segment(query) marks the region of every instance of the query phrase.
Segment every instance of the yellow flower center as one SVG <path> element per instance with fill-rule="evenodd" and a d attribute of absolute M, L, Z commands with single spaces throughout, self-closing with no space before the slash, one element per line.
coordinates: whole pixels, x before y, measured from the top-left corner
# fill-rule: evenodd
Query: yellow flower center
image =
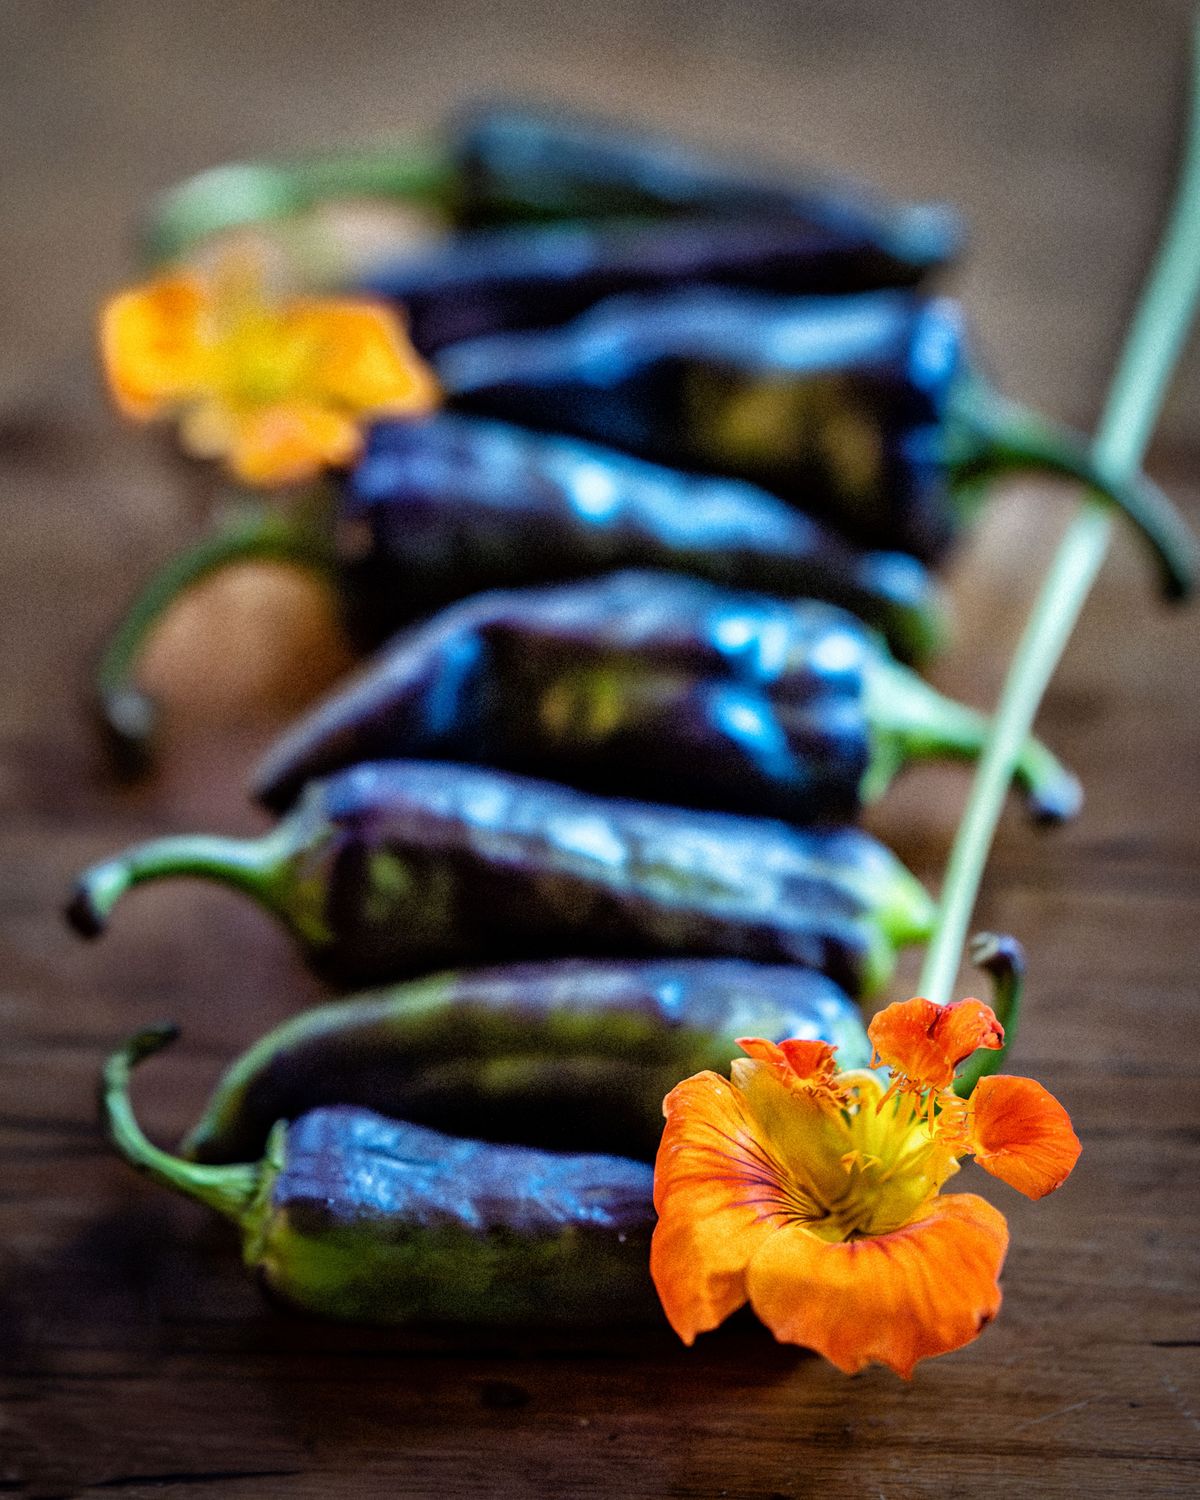
<path fill-rule="evenodd" d="M 303 388 L 305 367 L 310 361 L 310 353 L 299 340 L 289 339 L 278 318 L 266 309 L 246 309 L 223 333 L 212 349 L 213 366 L 212 385 L 233 407 L 250 409 L 271 404 L 295 395 Z"/>
<path fill-rule="evenodd" d="M 840 1163 L 847 1177 L 845 1192 L 835 1208 L 838 1222 L 845 1232 L 839 1238 L 888 1233 L 911 1221 L 957 1169 L 957 1163 L 922 1100 L 910 1094 L 898 1095 L 878 1106 L 882 1095 L 876 1080 L 857 1085 L 857 1106 L 844 1117 L 850 1144 Z"/>
<path fill-rule="evenodd" d="M 840 1075 L 847 1091 L 841 1102 L 825 1093 L 786 1087 L 756 1063 L 734 1063 L 737 1079 L 775 1152 L 775 1167 L 782 1181 L 778 1206 L 785 1216 L 823 1240 L 840 1241 L 888 1233 L 914 1220 L 957 1168 L 954 1131 L 943 1129 L 922 1097 L 905 1092 L 886 1097 L 878 1078 L 867 1072 Z"/>

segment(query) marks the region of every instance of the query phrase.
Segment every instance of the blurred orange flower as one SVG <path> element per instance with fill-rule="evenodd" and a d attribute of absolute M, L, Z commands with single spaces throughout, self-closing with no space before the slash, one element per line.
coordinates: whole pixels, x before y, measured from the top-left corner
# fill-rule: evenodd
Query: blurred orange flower
<path fill-rule="evenodd" d="M 838 1073 L 832 1048 L 821 1043 L 742 1040 L 747 1058 L 733 1061 L 730 1080 L 708 1071 L 680 1083 L 665 1100 L 666 1125 L 655 1168 L 655 1205 L 659 1215 L 651 1250 L 651 1271 L 668 1319 L 687 1344 L 748 1301 L 778 1339 L 812 1347 L 850 1374 L 877 1360 L 908 1379 L 918 1360 L 955 1349 L 972 1340 L 1000 1307 L 999 1275 L 1009 1239 L 1005 1219 L 992 1205 L 972 1194 L 938 1195 L 965 1155 L 1032 1198 L 1059 1187 L 1078 1159 L 1079 1144 L 1064 1108 L 1035 1081 L 1001 1076 L 983 1079 L 968 1102 L 949 1092 L 955 1066 L 980 1045 L 999 1047 L 1004 1034 L 989 1007 L 973 1000 L 944 1008 L 916 998 L 886 1008 L 869 1028 L 875 1050 L 896 1070 L 889 1089 L 870 1071 Z"/>
<path fill-rule="evenodd" d="M 115 401 L 124 414 L 141 421 L 178 415 L 183 446 L 195 457 L 223 459 L 236 477 L 251 485 L 279 485 L 310 479 L 324 468 L 352 463 L 361 448 L 361 423 L 374 417 L 425 414 L 438 403 L 437 383 L 412 346 L 397 315 L 388 307 L 361 300 L 298 298 L 276 305 L 265 297 L 259 267 L 241 258 L 226 262 L 210 276 L 183 270 L 113 296 L 102 310 L 100 337 L 103 366 Z"/>

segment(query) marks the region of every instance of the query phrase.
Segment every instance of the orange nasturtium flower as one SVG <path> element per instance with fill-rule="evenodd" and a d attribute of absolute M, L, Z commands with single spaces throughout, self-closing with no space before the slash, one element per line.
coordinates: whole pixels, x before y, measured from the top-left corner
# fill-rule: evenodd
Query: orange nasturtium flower
<path fill-rule="evenodd" d="M 392 415 L 422 415 L 438 403 L 437 383 L 412 346 L 395 311 L 366 300 L 300 297 L 276 304 L 265 297 L 258 268 L 244 260 L 230 260 L 210 275 L 183 269 L 109 298 L 101 315 L 101 353 L 109 386 L 120 411 L 139 421 L 177 415 L 184 447 L 196 457 L 223 459 L 236 477 L 248 484 L 270 486 L 307 480 L 327 467 L 346 465 L 360 453 L 363 420 Z"/>
<path fill-rule="evenodd" d="M 972 1193 L 938 1194 L 964 1155 L 973 1154 L 985 1169 L 1034 1199 L 1062 1184 L 1081 1150 L 1064 1107 L 1032 1079 L 986 1076 L 966 1102 L 949 1091 L 956 1065 L 980 1046 L 999 1048 L 1004 1034 L 991 1009 L 975 999 L 944 1007 L 917 998 L 891 1005 L 877 1016 L 868 1031 L 877 1059 L 893 1071 L 889 1088 L 869 1071 L 837 1071 L 833 1048 L 822 1042 L 744 1039 L 729 1080 L 708 1071 L 681 1082 L 664 1101 L 666 1125 L 655 1168 L 655 1205 L 659 1215 L 650 1253 L 652 1274 L 668 1320 L 687 1344 L 748 1302 L 779 1340 L 812 1347 L 849 1374 L 876 1360 L 908 1379 L 917 1361 L 967 1344 L 998 1311 L 1001 1298 L 998 1279 L 1008 1242 L 1006 1221 L 994 1207 Z"/>

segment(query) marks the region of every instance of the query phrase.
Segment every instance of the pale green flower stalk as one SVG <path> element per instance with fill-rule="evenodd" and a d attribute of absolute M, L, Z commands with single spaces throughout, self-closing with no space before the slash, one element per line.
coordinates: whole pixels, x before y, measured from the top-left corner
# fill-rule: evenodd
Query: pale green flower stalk
<path fill-rule="evenodd" d="M 938 1003 L 949 1003 L 988 852 L 1021 749 L 1030 733 L 1037 710 L 1107 552 L 1115 516 L 1110 504 L 1093 496 L 1085 499 L 1056 553 L 1011 664 L 949 858 L 935 926 L 917 992 Z M 1194 36 L 1190 123 L 1176 201 L 1132 321 L 1092 446 L 1100 468 L 1122 477 L 1136 473 L 1192 322 L 1200 290 L 1200 18 Z"/>

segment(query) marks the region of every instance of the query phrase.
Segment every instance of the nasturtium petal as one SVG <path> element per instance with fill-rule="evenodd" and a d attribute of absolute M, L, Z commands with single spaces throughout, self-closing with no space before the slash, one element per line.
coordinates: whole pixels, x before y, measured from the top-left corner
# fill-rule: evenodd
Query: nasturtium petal
<path fill-rule="evenodd" d="M 144 421 L 171 409 L 202 386 L 206 370 L 206 348 L 204 339 L 205 297 L 201 282 L 190 276 L 173 276 L 109 297 L 100 314 L 100 343 L 102 363 L 111 394 L 122 413 Z"/>
<path fill-rule="evenodd" d="M 350 463 L 360 451 L 361 437 L 356 423 L 347 416 L 313 402 L 292 400 L 238 414 L 227 459 L 234 474 L 248 484 L 278 484 L 299 482 L 316 476 L 323 468 Z"/>
<path fill-rule="evenodd" d="M 771 1065 L 750 1059 L 738 1059 L 731 1064 L 731 1078 L 742 1096 L 746 1113 L 763 1148 L 768 1150 L 805 1201 L 821 1206 L 816 1211 L 824 1217 L 824 1205 L 837 1200 L 846 1188 L 846 1171 L 842 1159 L 852 1144 L 849 1128 L 833 1096 L 824 1088 L 798 1084 L 788 1070 L 782 1073 Z"/>
<path fill-rule="evenodd" d="M 777 1043 L 761 1038 L 738 1038 L 737 1045 L 754 1061 L 765 1064 L 781 1082 L 795 1086 L 819 1085 L 827 1088 L 833 1084 L 837 1070 L 836 1049 L 832 1044 L 818 1040 L 794 1038 Z"/>
<path fill-rule="evenodd" d="M 868 1037 L 879 1060 L 904 1078 L 925 1089 L 944 1090 L 952 1083 L 956 1066 L 979 1047 L 999 1048 L 1004 1034 L 991 1008 L 972 998 L 945 1007 L 920 997 L 891 1004 L 873 1018 L 868 1028 Z"/>
<path fill-rule="evenodd" d="M 923 998 L 916 998 L 891 1004 L 877 1014 L 868 1025 L 868 1038 L 874 1050 L 874 1057 L 891 1069 L 913 1079 L 928 1080 L 936 1087 L 946 1087 L 949 1081 L 939 1081 L 947 1071 L 947 1061 L 943 1048 L 934 1040 L 933 1030 L 942 1008 Z"/>
<path fill-rule="evenodd" d="M 1004 1030 L 991 1007 L 973 997 L 945 1006 L 935 1025 L 935 1037 L 955 1067 L 978 1049 L 998 1050 L 1003 1044 Z"/>
<path fill-rule="evenodd" d="M 649 1269 L 671 1326 L 688 1345 L 698 1334 L 716 1326 L 745 1303 L 744 1269 L 754 1251 L 787 1217 L 785 1173 L 771 1151 L 760 1143 L 758 1129 L 740 1093 L 719 1075 L 707 1071 L 682 1082 L 664 1101 L 666 1123 L 655 1166 L 654 1201 L 659 1218 L 652 1241 Z"/>
<path fill-rule="evenodd" d="M 185 407 L 179 415 L 179 431 L 181 446 L 191 457 L 203 459 L 219 459 L 232 452 L 237 444 L 242 417 L 225 401 L 213 398 L 203 398 Z"/>
<path fill-rule="evenodd" d="M 779 1340 L 813 1348 L 847 1373 L 854 1373 L 875 1360 L 907 1379 L 919 1360 L 948 1352 L 969 1343 L 996 1314 L 1002 1301 L 998 1280 L 1009 1239 L 1003 1215 L 974 1194 L 953 1194 L 934 1199 L 924 1217 L 890 1233 L 835 1242 L 823 1241 L 799 1226 L 782 1227 L 761 1242 L 746 1270 L 745 1284 L 753 1309 Z"/>
<path fill-rule="evenodd" d="M 313 356 L 309 377 L 313 394 L 357 412 L 418 413 L 432 410 L 438 400 L 438 389 L 431 372 L 415 352 L 393 310 L 368 303 L 311 300 L 298 305 L 292 317 L 293 326 L 312 344 Z"/>
<path fill-rule="evenodd" d="M 981 1167 L 1028 1197 L 1038 1199 L 1060 1186 L 1073 1168 L 1082 1150 L 1065 1107 L 1034 1079 L 1001 1075 L 981 1079 L 971 1095 L 967 1124 L 970 1147 Z"/>

